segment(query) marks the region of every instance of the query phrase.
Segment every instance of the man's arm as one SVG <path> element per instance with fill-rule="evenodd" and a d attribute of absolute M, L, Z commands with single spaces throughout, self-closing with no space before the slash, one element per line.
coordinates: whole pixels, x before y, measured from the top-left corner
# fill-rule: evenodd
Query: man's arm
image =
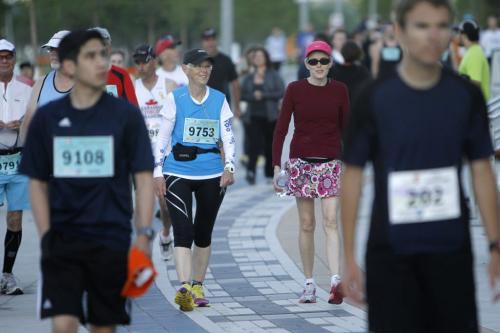
<path fill-rule="evenodd" d="M 489 159 L 479 159 L 471 162 L 472 179 L 473 181 L 474 193 L 478 203 L 484 225 L 489 241 L 497 240 L 500 236 L 499 231 L 499 226 L 497 218 L 497 191 L 495 187 L 496 181 L 491 167 L 491 163 Z"/>
<path fill-rule="evenodd" d="M 349 297 L 358 302 L 363 302 L 363 286 L 361 278 L 361 273 L 355 259 L 355 234 L 359 203 L 361 194 L 363 175 L 363 168 L 351 165 L 346 165 L 342 180 L 342 194 L 340 199 L 341 205 L 341 218 L 345 260 L 344 282 L 345 294 Z"/>
<path fill-rule="evenodd" d="M 37 81 L 33 87 L 30 99 L 27 110 L 24 116 L 22 123 L 20 127 L 20 133 L 19 135 L 21 143 L 24 144 L 30 124 L 37 107 L 38 100 L 43 83 L 45 77 Z"/>
<path fill-rule="evenodd" d="M 496 182 L 489 158 L 471 161 L 471 169 L 474 191 L 479 207 L 482 219 L 486 232 L 489 243 L 498 240 L 500 236 L 499 232 L 500 228 L 498 219 L 497 202 L 497 190 L 495 186 Z M 496 279 L 500 277 L 500 252 L 494 249 L 491 253 L 489 267 L 490 286 L 494 290 L 496 282 Z M 499 299 L 500 295 L 495 295 L 495 300 Z"/>
<path fill-rule="evenodd" d="M 31 205 L 34 219 L 37 226 L 40 237 L 41 237 L 49 230 L 50 226 L 50 213 L 48 195 L 48 183 L 44 181 L 32 178 L 31 177 L 29 184 Z"/>
<path fill-rule="evenodd" d="M 152 172 L 148 171 L 142 171 L 134 174 L 134 179 L 136 188 L 135 193 L 135 201 L 136 205 L 135 210 L 135 224 L 136 230 L 140 228 L 151 226 L 153 215 L 154 200 L 153 177 Z M 146 253 L 150 253 L 149 245 L 149 241 L 145 235 L 141 235 L 137 237 L 135 245 Z"/>
<path fill-rule="evenodd" d="M 237 118 L 240 118 L 241 114 L 240 105 L 240 84 L 238 79 L 234 79 L 236 80 L 231 81 L 231 90 L 230 95 L 231 93 L 231 99 L 233 102 L 234 108 L 233 106 L 234 114 Z"/>

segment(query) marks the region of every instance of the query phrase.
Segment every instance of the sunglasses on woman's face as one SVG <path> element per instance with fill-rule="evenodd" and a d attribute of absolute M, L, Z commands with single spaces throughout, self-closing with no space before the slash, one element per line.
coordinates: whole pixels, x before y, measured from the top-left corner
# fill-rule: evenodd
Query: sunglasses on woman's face
<path fill-rule="evenodd" d="M 328 58 L 324 58 L 318 59 L 312 58 L 307 60 L 307 63 L 312 66 L 316 66 L 319 62 L 322 65 L 328 65 L 330 63 L 330 59 Z"/>

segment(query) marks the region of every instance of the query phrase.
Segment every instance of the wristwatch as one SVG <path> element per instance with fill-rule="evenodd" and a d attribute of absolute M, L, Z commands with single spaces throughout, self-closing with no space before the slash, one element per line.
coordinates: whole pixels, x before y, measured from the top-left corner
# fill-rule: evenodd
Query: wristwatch
<path fill-rule="evenodd" d="M 500 254 L 500 239 L 497 239 L 497 240 L 490 242 L 489 247 L 490 252 L 495 251 L 499 252 Z"/>
<path fill-rule="evenodd" d="M 145 235 L 148 239 L 149 241 L 153 240 L 155 236 L 155 232 L 153 228 L 151 227 L 142 227 L 137 229 L 137 236 L 141 235 Z"/>
<path fill-rule="evenodd" d="M 224 168 L 224 171 L 228 171 L 229 173 L 234 174 L 235 170 L 234 166 L 231 164 L 226 164 Z"/>

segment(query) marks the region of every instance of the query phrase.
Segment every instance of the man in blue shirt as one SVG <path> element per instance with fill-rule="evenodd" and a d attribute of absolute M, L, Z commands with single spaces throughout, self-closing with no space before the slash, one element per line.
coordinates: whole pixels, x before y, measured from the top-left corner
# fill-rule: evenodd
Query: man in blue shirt
<path fill-rule="evenodd" d="M 476 85 L 457 75 L 442 68 L 438 61 L 449 43 L 452 8 L 447 0 L 404 0 L 399 3 L 396 13 L 396 33 L 405 53 L 401 64 L 396 72 L 371 84 L 359 96 L 360 103 L 354 106 L 345 140 L 344 160 L 346 164 L 341 201 L 345 259 L 344 284 L 346 295 L 359 301 L 363 300 L 360 270 L 355 263 L 354 246 L 354 233 L 365 162 L 372 161 L 374 170 L 375 194 L 366 257 L 366 298 L 368 302 L 369 330 L 375 332 L 478 332 L 469 226 L 469 213 L 460 178 L 464 156 L 470 164 L 475 192 L 488 238 L 491 243 L 490 276 L 493 285 L 500 272 L 500 235 L 497 217 L 495 180 L 489 159 L 493 153 L 484 98 Z"/>
<path fill-rule="evenodd" d="M 53 332 L 77 332 L 79 321 L 90 324 L 93 332 L 114 332 L 116 324 L 129 324 L 130 302 L 120 294 L 127 278 L 127 258 L 130 245 L 132 206 L 130 175 L 134 176 L 136 201 L 135 224 L 138 235 L 134 245 L 149 254 L 149 242 L 152 237 L 151 221 L 154 197 L 153 190 L 153 161 L 151 148 L 144 120 L 139 110 L 127 102 L 104 93 L 108 68 L 109 58 L 101 33 L 95 31 L 75 31 L 66 36 L 59 45 L 58 54 L 62 67 L 75 79 L 75 85 L 69 95 L 45 105 L 37 111 L 30 126 L 20 170 L 30 177 L 30 189 L 33 213 L 41 238 L 41 265 L 42 277 L 39 310 L 42 318 L 52 317 Z"/>

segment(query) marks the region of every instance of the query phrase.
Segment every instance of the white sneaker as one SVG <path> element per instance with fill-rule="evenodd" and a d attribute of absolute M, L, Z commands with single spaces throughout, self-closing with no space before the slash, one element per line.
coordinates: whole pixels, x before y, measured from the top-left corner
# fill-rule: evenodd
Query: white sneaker
<path fill-rule="evenodd" d="M 163 259 L 163 260 L 167 261 L 172 259 L 173 253 L 173 241 L 171 238 L 166 240 L 162 239 L 163 238 L 160 233 L 159 239 L 159 243 L 161 255 Z"/>
<path fill-rule="evenodd" d="M 314 284 L 313 283 L 309 283 L 304 286 L 303 294 L 300 296 L 299 303 L 316 303 L 316 289 Z"/>
<path fill-rule="evenodd" d="M 0 291 L 2 294 L 9 295 L 20 295 L 24 294 L 23 290 L 18 286 L 18 283 L 16 277 L 11 273 L 3 273 L 2 279 L 0 281 Z"/>

